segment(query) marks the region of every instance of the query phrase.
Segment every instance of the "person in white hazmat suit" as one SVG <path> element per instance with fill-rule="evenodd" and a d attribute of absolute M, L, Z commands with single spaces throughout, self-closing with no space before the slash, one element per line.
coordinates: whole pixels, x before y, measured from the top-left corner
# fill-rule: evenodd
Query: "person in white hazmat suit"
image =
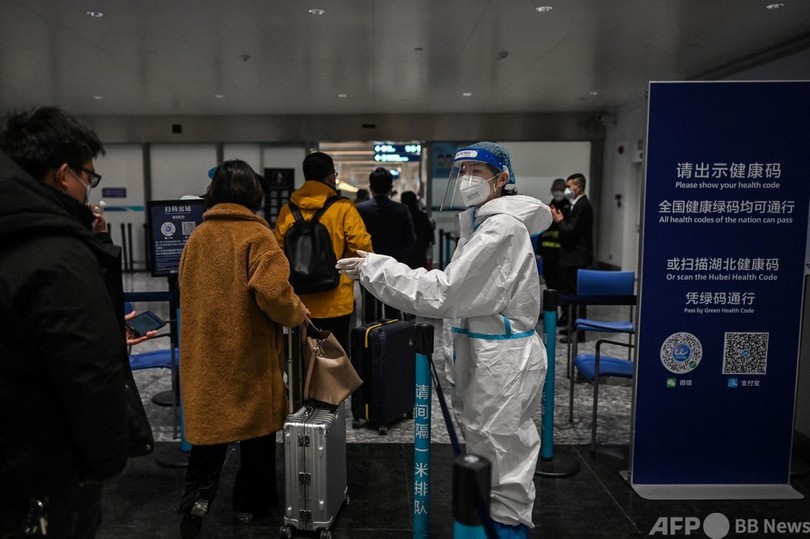
<path fill-rule="evenodd" d="M 541 311 L 541 289 L 530 237 L 544 232 L 553 221 L 548 206 L 533 197 L 516 195 L 508 151 L 492 142 L 481 142 L 457 151 L 448 189 L 457 200 L 459 196 L 468 209 L 459 215 L 460 236 L 450 264 L 443 270 L 412 269 L 388 256 L 361 252 L 359 257 L 338 260 L 337 267 L 342 273 L 356 279 L 384 303 L 419 316 L 444 319 L 452 327 L 452 355 L 447 362 L 455 409 L 468 452 L 488 458 L 492 464 L 491 514 L 500 537 L 528 537 L 535 494 L 533 482 L 541 441 L 531 415 L 539 410 L 547 365 L 545 345 L 535 330 Z"/>

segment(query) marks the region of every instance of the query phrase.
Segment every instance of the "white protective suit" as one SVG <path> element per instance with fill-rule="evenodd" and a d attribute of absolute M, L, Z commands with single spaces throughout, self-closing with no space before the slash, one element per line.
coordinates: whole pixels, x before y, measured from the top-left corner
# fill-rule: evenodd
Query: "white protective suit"
<path fill-rule="evenodd" d="M 496 198 L 477 208 L 471 208 L 460 214 L 460 237 L 452 259 L 445 270 L 412 269 L 388 256 L 369 254 L 360 268 L 359 282 L 379 299 L 394 308 L 426 317 L 443 319 L 452 326 L 453 350 L 451 361 L 447 362 L 449 379 L 453 384 L 453 404 L 469 453 L 486 457 L 492 464 L 492 518 L 508 525 L 525 524 L 533 528 L 531 517 L 535 493 L 533 480 L 540 448 L 540 437 L 531 415 L 540 409 L 547 362 L 545 346 L 535 330 L 541 311 L 541 293 L 537 266 L 529 235 L 541 234 L 552 222 L 549 207 L 532 197 L 515 195 Z"/>

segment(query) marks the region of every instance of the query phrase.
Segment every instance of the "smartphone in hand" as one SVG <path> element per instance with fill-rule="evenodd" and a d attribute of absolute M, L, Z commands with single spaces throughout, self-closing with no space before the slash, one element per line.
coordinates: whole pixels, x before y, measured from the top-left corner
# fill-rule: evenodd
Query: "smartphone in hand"
<path fill-rule="evenodd" d="M 137 336 L 144 336 L 149 331 L 156 330 L 166 325 L 166 323 L 151 311 L 146 311 L 137 315 L 131 319 L 125 321 L 125 325 Z"/>

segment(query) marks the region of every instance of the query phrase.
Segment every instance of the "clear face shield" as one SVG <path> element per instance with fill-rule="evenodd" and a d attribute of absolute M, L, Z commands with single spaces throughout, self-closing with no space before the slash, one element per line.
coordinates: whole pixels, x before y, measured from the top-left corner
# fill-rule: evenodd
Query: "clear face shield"
<path fill-rule="evenodd" d="M 462 204 L 465 208 L 481 206 L 487 201 L 495 189 L 494 179 L 503 172 L 508 172 L 507 168 L 497 156 L 487 150 L 466 147 L 457 151 L 445 191 L 442 200 L 440 211 L 456 209 Z M 493 169 L 501 172 L 494 173 Z"/>

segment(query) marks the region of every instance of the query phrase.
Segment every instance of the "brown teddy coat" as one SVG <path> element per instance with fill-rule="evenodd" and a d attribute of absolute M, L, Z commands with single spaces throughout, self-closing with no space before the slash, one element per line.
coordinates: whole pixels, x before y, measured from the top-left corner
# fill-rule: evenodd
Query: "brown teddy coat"
<path fill-rule="evenodd" d="M 180 382 L 186 439 L 193 444 L 204 445 L 232 442 L 263 436 L 281 429 L 287 413 L 285 390 L 282 379 L 284 344 L 282 326 L 294 327 L 305 321 L 306 309 L 289 284 L 289 264 L 266 221 L 241 205 L 221 202 L 204 213 L 204 221 L 191 235 L 183 251 L 179 271 L 180 305 Z"/>

